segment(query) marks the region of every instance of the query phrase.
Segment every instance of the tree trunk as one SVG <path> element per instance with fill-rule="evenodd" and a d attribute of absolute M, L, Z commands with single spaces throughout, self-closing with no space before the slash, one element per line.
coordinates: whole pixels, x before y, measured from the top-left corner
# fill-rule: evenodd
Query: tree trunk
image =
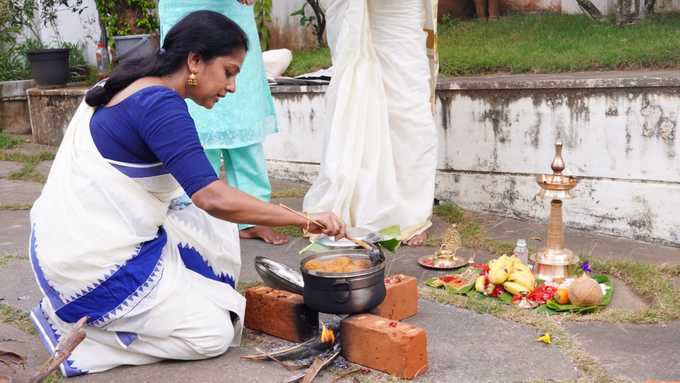
<path fill-rule="evenodd" d="M 593 20 L 600 21 L 604 18 L 602 14 L 596 6 L 589 0 L 576 0 L 576 1 L 581 9 L 585 11 Z"/>
<path fill-rule="evenodd" d="M 500 15 L 500 9 L 499 0 L 487 0 L 488 2 L 488 17 L 491 19 L 497 19 Z"/>
<path fill-rule="evenodd" d="M 621 25 L 632 24 L 637 22 L 644 17 L 645 12 L 647 8 L 643 5 L 642 0 L 617 0 L 616 24 Z"/>
<path fill-rule="evenodd" d="M 475 8 L 477 15 L 479 19 L 486 19 L 487 17 L 487 0 L 474 0 Z"/>

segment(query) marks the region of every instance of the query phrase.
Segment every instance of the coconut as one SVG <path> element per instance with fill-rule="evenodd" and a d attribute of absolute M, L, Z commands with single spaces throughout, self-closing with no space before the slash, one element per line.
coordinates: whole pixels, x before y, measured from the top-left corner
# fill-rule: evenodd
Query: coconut
<path fill-rule="evenodd" d="M 569 299 L 571 303 L 577 306 L 584 307 L 592 306 L 600 304 L 602 299 L 602 292 L 599 283 L 586 274 L 585 273 L 574 280 L 569 287 L 568 292 Z"/>

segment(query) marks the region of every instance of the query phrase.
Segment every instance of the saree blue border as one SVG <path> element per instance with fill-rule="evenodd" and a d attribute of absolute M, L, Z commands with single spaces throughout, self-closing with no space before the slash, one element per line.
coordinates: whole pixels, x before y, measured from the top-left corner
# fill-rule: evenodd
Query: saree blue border
<path fill-rule="evenodd" d="M 116 334 L 117 340 L 122 347 L 126 348 L 135 341 L 138 337 L 139 336 L 135 333 L 131 332 L 117 331 Z"/>
<path fill-rule="evenodd" d="M 47 280 L 36 256 L 36 243 L 35 228 L 31 231 L 30 250 L 30 260 L 39 285 L 41 289 L 52 305 L 58 317 L 68 323 L 74 323 L 84 316 L 88 316 L 88 325 L 99 321 L 122 305 L 131 297 L 137 297 L 140 293 L 140 288 L 149 286 L 150 277 L 157 271 L 163 248 L 167 241 L 167 234 L 161 226 L 155 239 L 146 242 L 139 247 L 137 254 L 107 278 L 87 291 L 83 291 L 81 295 L 69 301 L 64 301 L 61 296 L 50 284 Z"/>
<path fill-rule="evenodd" d="M 115 163 L 110 162 L 110 164 L 122 173 L 132 178 L 139 178 L 150 177 L 168 174 L 169 172 L 162 163 L 156 166 L 142 167 L 126 166 L 121 164 Z"/>
<path fill-rule="evenodd" d="M 53 355 L 60 338 L 59 334 L 56 331 L 50 324 L 39 303 L 30 313 L 30 318 L 33 324 L 38 331 L 41 341 L 50 354 Z M 67 358 L 65 361 L 60 364 L 60 370 L 64 376 L 71 377 L 85 374 L 89 371 L 78 369 L 72 365 L 73 361 Z"/>
<path fill-rule="evenodd" d="M 235 281 L 232 275 L 222 273 L 216 274 L 212 267 L 209 265 L 196 249 L 187 245 L 180 245 L 178 247 L 182 260 L 187 268 L 207 278 L 220 282 L 228 284 L 233 288 L 235 288 Z"/>

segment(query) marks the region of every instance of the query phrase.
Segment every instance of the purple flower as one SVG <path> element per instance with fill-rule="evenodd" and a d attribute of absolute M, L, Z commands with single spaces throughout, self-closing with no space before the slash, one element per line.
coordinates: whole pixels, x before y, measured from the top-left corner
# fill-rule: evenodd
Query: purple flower
<path fill-rule="evenodd" d="M 588 272 L 588 273 L 592 272 L 592 270 L 590 266 L 589 262 L 585 261 L 587 262 L 583 262 L 580 267 L 584 272 Z"/>

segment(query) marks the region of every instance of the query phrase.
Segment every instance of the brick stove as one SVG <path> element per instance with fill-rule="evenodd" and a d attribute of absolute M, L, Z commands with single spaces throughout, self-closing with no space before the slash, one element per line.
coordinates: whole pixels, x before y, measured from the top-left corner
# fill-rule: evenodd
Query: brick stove
<path fill-rule="evenodd" d="M 335 328 L 342 355 L 350 362 L 406 379 L 412 379 L 425 373 L 427 369 L 427 335 L 424 329 L 399 321 L 416 315 L 418 297 L 416 277 L 402 275 L 395 275 L 385 279 L 387 294 L 384 301 L 370 313 L 353 315 L 343 319 L 340 325 Z M 319 314 L 304 306 L 303 297 L 294 293 L 261 286 L 251 288 L 246 291 L 246 304 L 245 327 L 294 342 L 301 342 L 307 339 L 300 347 L 316 348 L 320 353 L 324 352 L 323 342 L 319 338 Z M 273 354 L 247 357 L 249 359 L 272 359 Z M 327 350 L 337 349 L 337 345 L 326 344 Z M 279 353 L 276 358 L 277 362 L 284 353 Z M 324 337 L 329 338 L 327 330 Z M 332 353 L 325 353 L 334 357 Z"/>

